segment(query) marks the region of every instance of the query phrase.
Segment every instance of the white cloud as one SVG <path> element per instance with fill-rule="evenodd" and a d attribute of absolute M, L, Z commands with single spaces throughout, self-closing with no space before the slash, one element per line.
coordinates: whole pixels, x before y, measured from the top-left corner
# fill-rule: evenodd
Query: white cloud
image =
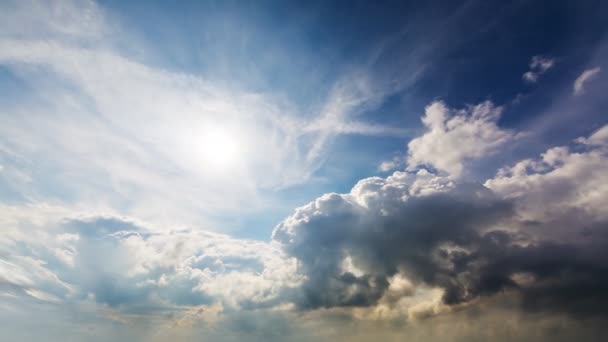
<path fill-rule="evenodd" d="M 16 296 L 25 294 L 44 301 L 56 302 L 59 296 L 66 296 L 72 294 L 74 290 L 72 286 L 62 280 L 53 272 L 46 267 L 47 262 L 30 256 L 11 255 L 7 260 L 0 259 L 0 289 L 5 289 L 4 286 L 9 285 L 8 290 L 15 292 Z"/>
<path fill-rule="evenodd" d="M 410 141 L 408 145 L 408 167 L 412 169 L 425 164 L 446 172 L 455 177 L 461 176 L 466 162 L 495 152 L 497 148 L 514 138 L 515 134 L 496 125 L 502 111 L 502 107 L 496 107 L 490 100 L 486 102 L 459 110 L 450 109 L 442 102 L 435 102 L 427 106 L 422 121 L 426 128 L 423 135 Z"/>
<path fill-rule="evenodd" d="M 606 125 L 595 131 L 592 135 L 587 138 L 583 137 L 577 139 L 576 141 L 583 144 L 594 146 L 604 146 L 608 145 L 608 125 Z"/>
<path fill-rule="evenodd" d="M 519 215 L 525 220 L 542 223 L 554 223 L 552 231 L 556 238 L 560 234 L 575 235 L 581 232 L 574 227 L 583 229 L 597 222 L 608 220 L 608 214 L 605 209 L 608 199 L 608 175 L 605 171 L 608 167 L 608 155 L 606 134 L 608 126 L 604 126 L 588 138 L 579 138 L 576 142 L 588 144 L 589 148 L 581 152 L 579 145 L 574 151 L 567 146 L 554 147 L 543 153 L 540 159 L 525 159 L 510 167 L 501 169 L 495 177 L 485 182 L 485 186 L 504 197 L 516 200 Z"/>
<path fill-rule="evenodd" d="M 589 69 L 584 71 L 578 76 L 573 85 L 573 94 L 576 95 L 580 95 L 584 93 L 585 91 L 584 87 L 586 83 L 590 81 L 596 77 L 601 72 L 601 68 L 599 67 L 594 67 L 596 68 Z"/>
<path fill-rule="evenodd" d="M 79 303 L 85 298 L 91 298 L 100 305 L 129 310 L 134 307 L 149 310 L 159 307 L 170 309 L 174 307 L 219 304 L 225 308 L 254 307 L 281 304 L 281 290 L 297 286 L 300 281 L 294 260 L 285 256 L 278 246 L 265 242 L 232 238 L 224 235 L 202 231 L 166 229 L 161 233 L 155 233 L 137 223 L 121 218 L 96 216 L 85 218 L 75 213 L 65 216 L 67 211 L 30 207 L 25 216 L 19 208 L 2 207 L 5 223 L 12 222 L 10 230 L 0 239 L 0 255 L 11 256 L 4 260 L 0 258 L 0 285 L 8 284 L 35 298 Z M 36 217 L 43 217 L 45 222 L 37 221 Z"/>
<path fill-rule="evenodd" d="M 529 72 L 524 73 L 522 77 L 525 80 L 530 83 L 535 83 L 538 79 L 538 74 L 531 71 L 527 71 Z"/>
<path fill-rule="evenodd" d="M 378 167 L 378 171 L 385 172 L 395 170 L 403 166 L 405 162 L 404 158 L 401 156 L 396 156 L 389 160 L 382 161 Z"/>
<path fill-rule="evenodd" d="M 522 77 L 526 82 L 533 83 L 537 82 L 540 77 L 555 65 L 555 59 L 547 57 L 539 56 L 533 56 L 529 64 L 530 70 L 524 73 Z"/>

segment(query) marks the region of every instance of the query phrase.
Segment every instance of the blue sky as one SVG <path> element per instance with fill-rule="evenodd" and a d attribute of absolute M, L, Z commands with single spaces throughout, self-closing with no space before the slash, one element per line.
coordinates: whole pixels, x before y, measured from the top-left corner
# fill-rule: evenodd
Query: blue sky
<path fill-rule="evenodd" d="M 552 327 L 567 338 L 595 339 L 607 312 L 605 261 L 608 194 L 608 150 L 607 5 L 600 1 L 456 1 L 452 2 L 358 1 L 51 1 L 0 1 L 0 217 L 0 306 L 0 326 L 12 340 L 108 340 L 243 340 L 320 341 L 350 338 L 362 342 L 379 335 L 389 342 L 410 335 L 415 340 L 446 340 L 444 334 L 466 319 L 471 328 L 457 330 L 453 340 L 532 338 L 535 324 L 541 325 L 539 339 L 549 338 Z M 492 328 L 507 317 L 515 323 L 500 334 Z M 476 310 L 485 310 L 487 318 L 473 320 Z M 522 304 L 514 308 L 503 304 L 512 301 Z M 45 328 L 30 330 L 36 321 Z"/>

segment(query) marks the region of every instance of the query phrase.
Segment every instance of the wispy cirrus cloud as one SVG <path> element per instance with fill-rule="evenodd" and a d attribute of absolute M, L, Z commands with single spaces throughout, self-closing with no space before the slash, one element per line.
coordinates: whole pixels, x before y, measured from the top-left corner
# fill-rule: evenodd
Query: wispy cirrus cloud
<path fill-rule="evenodd" d="M 110 28 L 107 14 L 93 2 L 69 3 L 49 5 L 33 3 L 32 9 L 46 14 L 34 15 L 21 4 L 17 4 L 0 37 L 0 62 L 29 86 L 37 96 L 16 99 L 4 109 L 2 150 L 7 152 L 2 163 L 5 176 L 11 179 L 11 190 L 23 198 L 36 199 L 52 198 L 56 200 L 91 204 L 103 210 L 111 209 L 122 214 L 155 219 L 172 224 L 175 217 L 181 217 L 184 224 L 201 223 L 210 217 L 243 209 L 258 210 L 271 200 L 260 195 L 264 191 L 306 183 L 323 164 L 332 138 L 344 134 L 392 136 L 404 133 L 403 129 L 372 124 L 353 119 L 354 112 L 366 110 L 371 104 L 381 102 L 385 94 L 382 89 L 371 90 L 364 77 L 348 86 L 349 82 L 338 83 L 321 106 L 321 112 L 305 120 L 301 116 L 300 109 L 272 94 L 248 92 L 213 83 L 201 77 L 147 65 L 114 46 L 113 37 L 121 34 L 121 25 Z M 233 140 L 238 152 L 228 170 L 215 169 L 204 160 L 208 149 L 222 150 L 222 146 L 209 147 L 210 142 L 204 137 L 214 130 L 220 130 Z M 38 173 L 32 165 L 33 159 L 57 170 L 53 175 Z M 13 21 L 18 19 L 27 24 L 25 30 L 15 31 Z M 17 165 L 9 155 L 18 156 L 22 163 Z M 48 189 L 52 182 L 58 189 Z M 248 197 L 248 206 L 241 201 Z"/>

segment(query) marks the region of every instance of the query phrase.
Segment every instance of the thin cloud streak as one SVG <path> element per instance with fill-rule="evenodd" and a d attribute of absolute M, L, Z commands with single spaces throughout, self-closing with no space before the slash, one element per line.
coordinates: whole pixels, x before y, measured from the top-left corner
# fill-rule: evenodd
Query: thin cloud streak
<path fill-rule="evenodd" d="M 573 94 L 576 96 L 582 95 L 585 91 L 584 87 L 586 83 L 590 82 L 593 79 L 601 72 L 601 67 L 594 67 L 596 68 L 589 69 L 582 72 L 576 79 L 573 85 Z"/>

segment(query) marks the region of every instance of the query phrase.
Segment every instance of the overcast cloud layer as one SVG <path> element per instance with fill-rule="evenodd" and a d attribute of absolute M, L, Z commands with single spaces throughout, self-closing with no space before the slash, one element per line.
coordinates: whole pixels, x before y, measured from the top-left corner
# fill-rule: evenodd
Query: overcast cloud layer
<path fill-rule="evenodd" d="M 451 29 L 462 30 L 469 17 L 486 8 L 473 2 L 445 10 L 453 15 L 438 19 L 446 29 L 431 30 L 434 38 L 405 52 L 402 41 L 415 24 L 366 47 L 366 58 L 350 60 L 331 77 L 326 65 L 292 76 L 304 82 L 327 84 L 307 99 L 297 97 L 299 86 L 273 78 L 284 90 L 252 86 L 263 69 L 248 69 L 242 82 L 160 61 L 147 36 L 129 28 L 128 10 L 111 3 L 8 1 L 0 5 L 0 332 L 10 341 L 336 341 L 491 341 L 602 341 L 608 328 L 608 123 L 605 119 L 605 59 L 608 47 L 602 35 L 581 66 L 551 50 L 515 57 L 522 61 L 506 83 L 515 84 L 509 96 L 493 95 L 494 89 L 456 102 L 438 86 L 428 96 L 421 95 L 428 78 L 437 77 L 442 62 L 454 68 L 463 45 L 448 45 Z M 252 25 L 242 37 L 226 26 L 215 32 L 238 35 L 245 46 L 258 26 Z M 219 56 L 212 70 L 232 64 L 231 56 Z M 394 112 L 414 119 L 401 121 L 389 115 Z M 274 50 L 273 62 L 286 58 Z M 554 75 L 556 87 L 543 83 Z M 307 63 L 300 53 L 293 63 Z M 249 230 L 233 227 L 242 220 Z M 534 88 L 549 88 L 551 96 Z M 416 94 L 424 100 L 414 107 Z M 488 32 L 498 23 L 486 23 Z"/>

